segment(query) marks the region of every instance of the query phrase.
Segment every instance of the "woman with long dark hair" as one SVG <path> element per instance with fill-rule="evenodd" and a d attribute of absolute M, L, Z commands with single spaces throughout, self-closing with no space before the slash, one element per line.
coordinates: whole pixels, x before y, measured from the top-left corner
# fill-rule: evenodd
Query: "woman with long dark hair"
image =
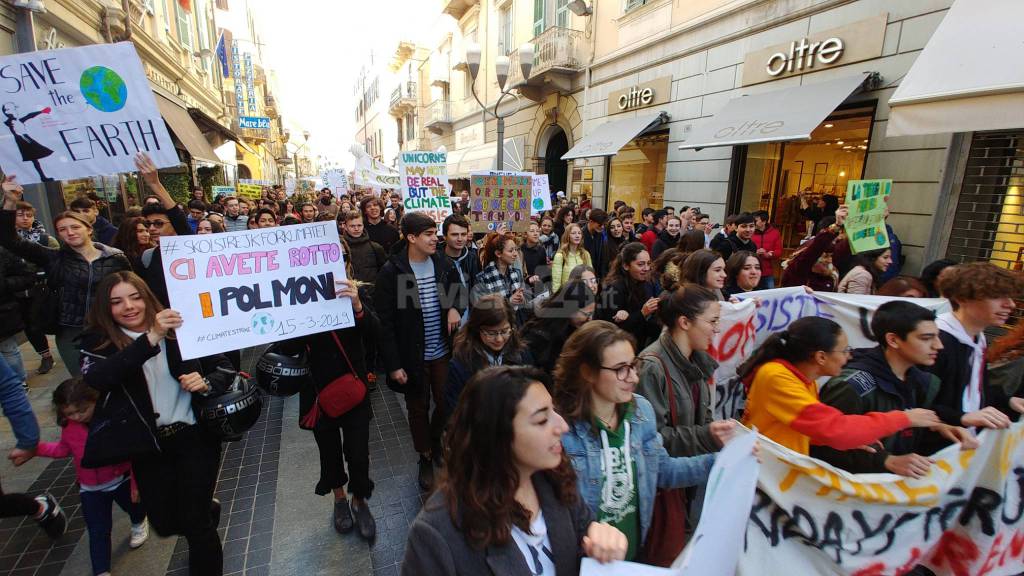
<path fill-rule="evenodd" d="M 536 309 L 534 317 L 522 327 L 521 336 L 533 359 L 533 364 L 551 373 L 567 338 L 578 328 L 592 319 L 595 311 L 596 294 L 584 280 L 575 280 L 567 283 Z"/>
<path fill-rule="evenodd" d="M 838 292 L 854 294 L 874 294 L 880 285 L 880 278 L 892 263 L 892 254 L 889 248 L 863 252 L 856 255 L 853 260 L 854 265 L 839 283 Z"/>
<path fill-rule="evenodd" d="M 640 346 L 656 338 L 660 330 L 655 314 L 657 307 L 656 287 L 650 280 L 650 256 L 643 243 L 635 242 L 624 246 L 613 262 L 604 282 L 602 304 L 598 309 L 597 318 L 612 322 L 631 334 Z"/>
<path fill-rule="evenodd" d="M 726 263 L 727 284 L 723 291 L 723 296 L 728 299 L 735 295 L 753 291 L 757 289 L 762 276 L 761 263 L 755 253 L 743 250 L 733 253 Z"/>
<path fill-rule="evenodd" d="M 555 217 L 553 231 L 556 234 L 560 241 L 564 240 L 563 236 L 569 225 L 575 222 L 576 211 L 574 206 L 570 204 L 558 209 Z"/>
<path fill-rule="evenodd" d="M 607 251 L 612 259 L 617 255 L 622 247 L 629 242 L 628 235 L 625 230 L 621 219 L 617 217 L 612 217 L 606 222 L 607 238 Z"/>
<path fill-rule="evenodd" d="M 153 246 L 148 230 L 142 217 L 135 217 L 127 219 L 121 223 L 112 243 L 113 247 L 121 250 L 131 263 L 133 271 L 140 269 L 142 253 Z"/>
<path fill-rule="evenodd" d="M 447 450 L 446 471 L 436 492 L 428 499 L 410 529 L 401 571 L 402 576 L 476 576 L 482 574 L 578 574 L 581 556 L 587 555 L 605 563 L 624 558 L 627 542 L 623 534 L 611 526 L 593 521 L 592 513 L 578 493 L 574 471 L 562 449 L 561 439 L 568 429 L 565 420 L 555 411 L 549 391 L 550 381 L 546 373 L 533 368 L 504 366 L 485 369 L 469 381 L 451 418 L 446 438 Z"/>
<path fill-rule="evenodd" d="M 470 311 L 466 324 L 461 327 L 454 337 L 453 353 L 449 364 L 448 377 L 445 389 L 445 400 L 449 414 L 453 410 L 466 383 L 474 374 L 489 366 L 530 364 L 532 359 L 518 335 L 515 313 L 507 301 L 497 293 L 481 297 Z"/>
<path fill-rule="evenodd" d="M 738 368 L 738 375 L 745 383 L 748 395 L 743 422 L 747 427 L 756 426 L 761 434 L 801 454 L 808 454 L 811 443 L 841 450 L 848 450 L 867 445 L 909 427 L 931 427 L 940 425 L 941 421 L 932 410 L 917 408 L 903 411 L 871 412 L 861 415 L 847 415 L 819 400 L 816 382 L 820 377 L 837 377 L 851 355 L 847 337 L 837 322 L 816 316 L 797 319 L 785 330 L 772 335 Z"/>
<path fill-rule="evenodd" d="M 726 300 L 723 291 L 727 277 L 724 259 L 716 252 L 708 249 L 700 249 L 687 256 L 680 268 L 679 281 L 696 284 L 711 290 L 722 300 Z"/>
<path fill-rule="evenodd" d="M 607 522 L 624 533 L 630 543 L 625 559 L 635 559 L 649 534 L 657 488 L 681 488 L 705 483 L 715 458 L 713 454 L 674 458 L 664 449 L 651 403 L 633 392 L 638 382 L 637 365 L 632 335 L 608 322 L 595 320 L 575 332 L 564 347 L 555 370 L 555 404 L 569 425 L 569 432 L 562 437 L 563 446 L 570 456 L 577 475 L 577 487 L 581 496 L 598 519 Z"/>
<path fill-rule="evenodd" d="M 132 469 L 152 527 L 162 536 L 180 535 L 185 537 L 189 547 L 189 574 L 196 575 L 221 575 L 223 558 L 220 538 L 216 530 L 220 515 L 220 505 L 212 499 L 219 467 L 221 441 L 198 425 L 192 407 L 193 396 L 226 389 L 233 374 L 229 360 L 222 355 L 184 361 L 172 332 L 184 322 L 178 311 L 164 309 L 142 279 L 133 273 L 121 271 L 108 275 L 97 285 L 95 303 L 89 311 L 87 329 L 82 335 L 82 371 L 86 383 L 103 394 L 123 388 L 139 411 L 160 450 L 132 457 Z"/>

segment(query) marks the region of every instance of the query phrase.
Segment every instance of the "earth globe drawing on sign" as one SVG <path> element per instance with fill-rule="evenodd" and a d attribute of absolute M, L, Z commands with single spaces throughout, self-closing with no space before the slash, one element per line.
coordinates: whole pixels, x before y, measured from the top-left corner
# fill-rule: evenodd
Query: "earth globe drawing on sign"
<path fill-rule="evenodd" d="M 105 112 L 115 112 L 123 108 L 127 100 L 127 88 L 123 79 L 115 71 L 103 66 L 93 66 L 83 71 L 80 80 L 80 91 L 88 103 L 98 110 Z"/>
<path fill-rule="evenodd" d="M 258 313 L 252 317 L 251 322 L 252 331 L 259 335 L 265 335 L 271 332 L 274 327 L 274 319 L 269 313 Z"/>

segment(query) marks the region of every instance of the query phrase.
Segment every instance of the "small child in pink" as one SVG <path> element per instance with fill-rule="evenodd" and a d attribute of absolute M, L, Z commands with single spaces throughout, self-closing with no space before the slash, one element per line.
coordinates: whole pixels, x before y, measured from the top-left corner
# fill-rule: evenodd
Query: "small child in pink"
<path fill-rule="evenodd" d="M 53 401 L 58 423 L 62 428 L 60 440 L 56 442 L 39 442 L 37 455 L 52 458 L 72 457 L 80 487 L 80 499 L 83 516 L 89 533 L 90 555 L 94 574 L 98 576 L 110 573 L 111 557 L 112 505 L 115 501 L 131 518 L 132 525 L 129 545 L 133 549 L 140 547 L 148 538 L 148 525 L 131 472 L 131 466 L 128 462 L 97 468 L 84 468 L 81 463 L 88 434 L 88 425 L 92 418 L 99 392 L 84 383 L 80 377 L 63 381 L 53 392 Z"/>

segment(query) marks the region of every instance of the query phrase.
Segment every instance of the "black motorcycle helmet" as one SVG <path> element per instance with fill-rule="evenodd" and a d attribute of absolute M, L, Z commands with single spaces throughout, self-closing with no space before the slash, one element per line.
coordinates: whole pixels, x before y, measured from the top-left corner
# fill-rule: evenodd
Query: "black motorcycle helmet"
<path fill-rule="evenodd" d="M 224 441 L 240 440 L 243 434 L 254 426 L 261 414 L 263 403 L 261 390 L 255 386 L 251 377 L 244 372 L 233 372 L 234 380 L 224 393 L 196 397 L 193 401 L 193 411 L 199 424 Z"/>
<path fill-rule="evenodd" d="M 268 394 L 275 396 L 287 397 L 298 393 L 304 384 L 309 381 L 311 373 L 304 353 L 297 356 L 291 356 L 278 352 L 276 347 L 272 346 L 259 358 L 256 367 L 257 385 Z"/>

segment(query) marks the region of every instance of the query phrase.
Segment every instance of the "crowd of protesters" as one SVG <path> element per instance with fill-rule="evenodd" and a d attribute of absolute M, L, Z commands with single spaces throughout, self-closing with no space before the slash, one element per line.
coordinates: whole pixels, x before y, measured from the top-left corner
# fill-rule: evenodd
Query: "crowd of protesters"
<path fill-rule="evenodd" d="M 441 225 L 422 213 L 404 213 L 400 194 L 370 190 L 335 195 L 329 188 L 294 204 L 278 186 L 258 199 L 223 196 L 208 202 L 201 188 L 183 205 L 171 198 L 148 157 L 136 162 L 150 195 L 115 226 L 100 214 L 95 199 L 79 197 L 46 228 L 11 177 L 6 180 L 0 222 L 0 400 L 18 443 L 10 458 L 18 465 L 35 456 L 75 459 L 95 575 L 110 573 L 111 507 L 115 502 L 131 516 L 131 548 L 144 544 L 150 525 L 160 534 L 185 536 L 191 575 L 221 574 L 220 504 L 213 498 L 222 442 L 197 426 L 191 400 L 225 389 L 227 376 L 240 368 L 240 351 L 184 362 L 172 332 L 189 320 L 170 308 L 158 246 L 162 236 L 221 233 L 324 221 L 336 222 L 347 269 L 337 294 L 351 299 L 356 325 L 275 344 L 273 354 L 303 363 L 311 375 L 299 392 L 299 426 L 312 432 L 320 457 L 320 476 L 310 489 L 331 497 L 333 529 L 375 539 L 369 452 L 370 395 L 338 417 L 312 417 L 320 390 L 340 378 L 353 375 L 374 390 L 379 376 L 405 397 L 420 489 L 430 496 L 409 533 L 402 574 L 481 574 L 499 557 L 538 575 L 577 573 L 581 556 L 662 564 L 680 551 L 684 541 L 652 521 L 658 489 L 676 489 L 679 520 L 692 532 L 702 504 L 698 495 L 718 452 L 735 435 L 735 421 L 713 419 L 712 344 L 720 328 L 722 303 L 759 290 L 800 285 L 809 290 L 948 299 L 953 311 L 939 315 L 905 299 L 881 304 L 869 325 L 877 346 L 852 350 L 840 325 L 826 318 L 802 318 L 767 339 L 738 369 L 748 391 L 743 423 L 783 445 L 848 470 L 919 477 L 929 473 L 932 452 L 952 442 L 972 448 L 978 428 L 1006 428 L 1024 409 L 1024 321 L 989 346 L 987 334 L 1013 324 L 1014 298 L 1024 293 L 1022 275 L 985 263 L 933 262 L 917 277 L 902 274 L 899 237 L 889 228 L 890 248 L 853 255 L 843 232 L 847 208 L 819 201 L 804 210 L 807 235 L 795 249 L 786 249 L 767 211 L 730 215 L 720 224 L 696 207 L 636 210 L 618 201 L 610 212 L 554 196 L 557 207 L 519 228 L 479 232 L 470 221 L 465 194 Z M 81 463 L 97 398 L 121 386 L 139 409 L 160 450 L 95 469 Z M 39 359 L 38 373 L 54 369 L 49 333 L 70 376 L 53 394 L 61 437 L 44 443 L 25 395 L 26 370 L 16 337 L 22 330 Z M 52 495 L 0 494 L 0 516 L 32 516 L 55 538 L 67 522 Z"/>

